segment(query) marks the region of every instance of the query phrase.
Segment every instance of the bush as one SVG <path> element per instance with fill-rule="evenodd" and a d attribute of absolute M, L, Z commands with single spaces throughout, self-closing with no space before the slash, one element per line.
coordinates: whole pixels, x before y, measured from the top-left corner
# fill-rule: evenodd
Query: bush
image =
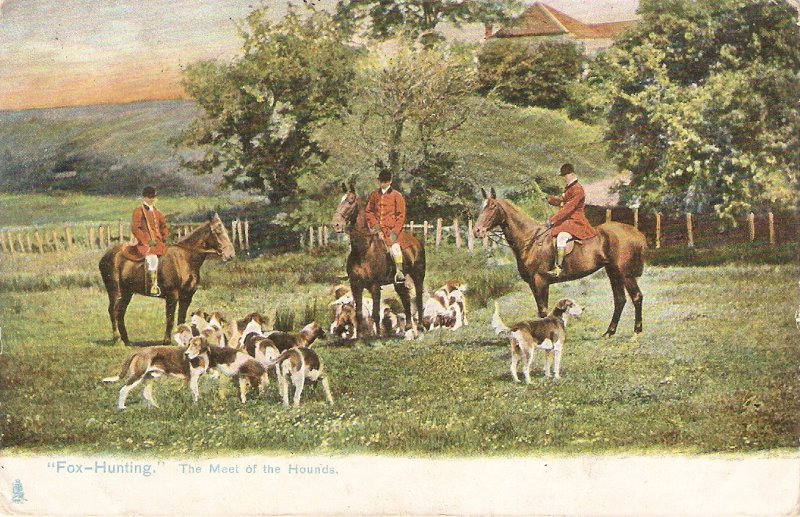
<path fill-rule="evenodd" d="M 484 94 L 494 93 L 507 102 L 523 106 L 536 106 L 553 109 L 563 108 L 569 99 L 570 86 L 578 80 L 584 56 L 580 48 L 572 42 L 547 42 L 536 45 L 500 39 L 490 41 L 483 46 L 478 56 L 479 91 Z"/>

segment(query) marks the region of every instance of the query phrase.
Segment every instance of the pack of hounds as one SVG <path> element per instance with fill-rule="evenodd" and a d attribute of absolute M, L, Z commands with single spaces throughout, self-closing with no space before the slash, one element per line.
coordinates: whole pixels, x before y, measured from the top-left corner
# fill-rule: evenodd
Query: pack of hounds
<path fill-rule="evenodd" d="M 257 388 L 261 396 L 265 396 L 270 380 L 270 370 L 274 370 L 284 408 L 289 408 L 289 381 L 294 386 L 293 405 L 298 408 L 306 381 L 321 383 L 327 403 L 334 405 L 327 374 L 320 356 L 312 348 L 316 340 L 329 337 L 319 324 L 311 322 L 295 333 L 267 329 L 269 318 L 258 312 L 253 312 L 238 320 L 231 322 L 219 312 L 207 313 L 199 309 L 192 314 L 189 323 L 179 325 L 173 335 L 174 346 L 156 346 L 144 347 L 130 355 L 123 364 L 118 375 L 101 379 L 105 383 L 124 381 L 117 400 L 117 410 L 124 411 L 129 392 L 143 383 L 142 395 L 148 407 L 158 408 L 153 391 L 153 381 L 162 377 L 176 377 L 188 382 L 194 403 L 199 400 L 199 379 L 206 374 L 215 378 L 222 374 L 238 382 L 240 401 L 245 403 L 250 389 Z M 525 381 L 530 384 L 530 371 L 536 351 L 544 352 L 544 376 L 559 378 L 562 352 L 566 337 L 566 325 L 569 317 L 579 317 L 583 310 L 571 299 L 562 299 L 547 317 L 517 323 L 509 327 L 501 320 L 497 301 L 491 324 L 497 335 L 508 335 L 511 351 L 511 373 L 515 382 L 519 382 L 517 365 L 522 362 Z M 450 281 L 429 295 L 419 324 L 425 331 L 446 330 L 454 331 L 467 325 L 466 285 L 456 281 Z M 377 336 L 415 338 L 420 337 L 416 324 L 406 332 L 405 318 L 397 300 L 389 297 L 381 304 L 381 322 L 372 322 L 372 300 L 366 296 L 362 302 L 362 319 L 369 333 Z M 360 337 L 352 294 L 346 286 L 335 286 L 329 293 L 335 298 L 330 304 L 332 321 L 329 332 L 330 336 L 352 341 Z"/>

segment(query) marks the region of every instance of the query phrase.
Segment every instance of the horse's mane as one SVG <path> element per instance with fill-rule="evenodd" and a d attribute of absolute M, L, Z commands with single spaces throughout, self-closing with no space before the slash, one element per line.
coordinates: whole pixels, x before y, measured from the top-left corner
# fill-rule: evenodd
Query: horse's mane
<path fill-rule="evenodd" d="M 190 247 L 197 244 L 201 237 L 204 236 L 208 229 L 210 228 L 211 222 L 207 221 L 187 235 L 182 238 L 176 242 L 176 245 L 186 248 Z"/>

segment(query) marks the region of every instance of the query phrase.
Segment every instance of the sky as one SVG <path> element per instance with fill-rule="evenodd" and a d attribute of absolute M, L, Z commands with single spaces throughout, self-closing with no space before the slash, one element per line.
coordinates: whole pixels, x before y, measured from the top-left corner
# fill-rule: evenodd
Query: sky
<path fill-rule="evenodd" d="M 286 13 L 286 1 L 232 0 L 0 0 L 0 109 L 17 109 L 114 103 L 181 97 L 180 79 L 182 67 L 198 59 L 229 58 L 240 48 L 235 24 L 254 8 L 263 4 L 268 6 L 275 20 Z M 583 21 L 590 22 L 630 19 L 635 16 L 636 0 L 546 0 L 547 4 Z M 482 28 L 472 28 L 465 32 L 467 38 L 481 36 Z M 335 4 L 335 0 L 319 0 L 318 4 L 328 8 Z"/>

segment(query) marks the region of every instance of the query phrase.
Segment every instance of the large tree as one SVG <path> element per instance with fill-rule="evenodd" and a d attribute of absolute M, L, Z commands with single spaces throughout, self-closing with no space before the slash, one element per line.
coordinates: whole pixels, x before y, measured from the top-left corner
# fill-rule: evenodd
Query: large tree
<path fill-rule="evenodd" d="M 391 57 L 375 56 L 363 66 L 349 115 L 343 122 L 342 134 L 356 135 L 356 145 L 363 162 L 353 166 L 373 178 L 381 168 L 390 170 L 406 193 L 410 214 L 429 215 L 457 213 L 472 207 L 475 186 L 458 173 L 460 160 L 448 147 L 451 138 L 476 111 L 474 67 L 468 55 L 461 55 L 444 46 L 431 49 L 419 49 L 407 42 Z"/>
<path fill-rule="evenodd" d="M 183 135 L 182 143 L 199 150 L 184 164 L 201 174 L 222 169 L 226 181 L 235 188 L 256 190 L 268 196 L 275 203 L 298 194 L 298 179 L 327 158 L 314 138 L 314 131 L 326 120 L 339 116 L 347 103 L 355 69 L 356 51 L 347 45 L 346 37 L 328 13 L 314 11 L 302 16 L 292 9 L 279 23 L 270 23 L 266 6 L 253 11 L 239 30 L 243 39 L 242 54 L 229 62 L 205 61 L 190 65 L 185 72 L 183 84 L 187 93 L 202 109 L 201 115 Z"/>
<path fill-rule="evenodd" d="M 616 164 L 632 173 L 631 184 L 622 189 L 623 200 L 638 201 L 645 206 L 714 212 L 729 217 L 759 206 L 789 207 L 798 204 L 800 166 L 800 42 L 796 10 L 783 0 L 643 0 L 640 8 L 641 22 L 595 62 L 589 80 L 594 86 L 594 106 L 606 106 L 607 138 Z"/>
<path fill-rule="evenodd" d="M 337 18 L 344 23 L 349 23 L 352 28 L 371 38 L 378 39 L 386 39 L 401 35 L 413 38 L 434 33 L 443 22 L 459 26 L 466 23 L 483 23 L 487 25 L 506 20 L 511 12 L 520 6 L 520 0 L 340 0 L 337 5 Z"/>

